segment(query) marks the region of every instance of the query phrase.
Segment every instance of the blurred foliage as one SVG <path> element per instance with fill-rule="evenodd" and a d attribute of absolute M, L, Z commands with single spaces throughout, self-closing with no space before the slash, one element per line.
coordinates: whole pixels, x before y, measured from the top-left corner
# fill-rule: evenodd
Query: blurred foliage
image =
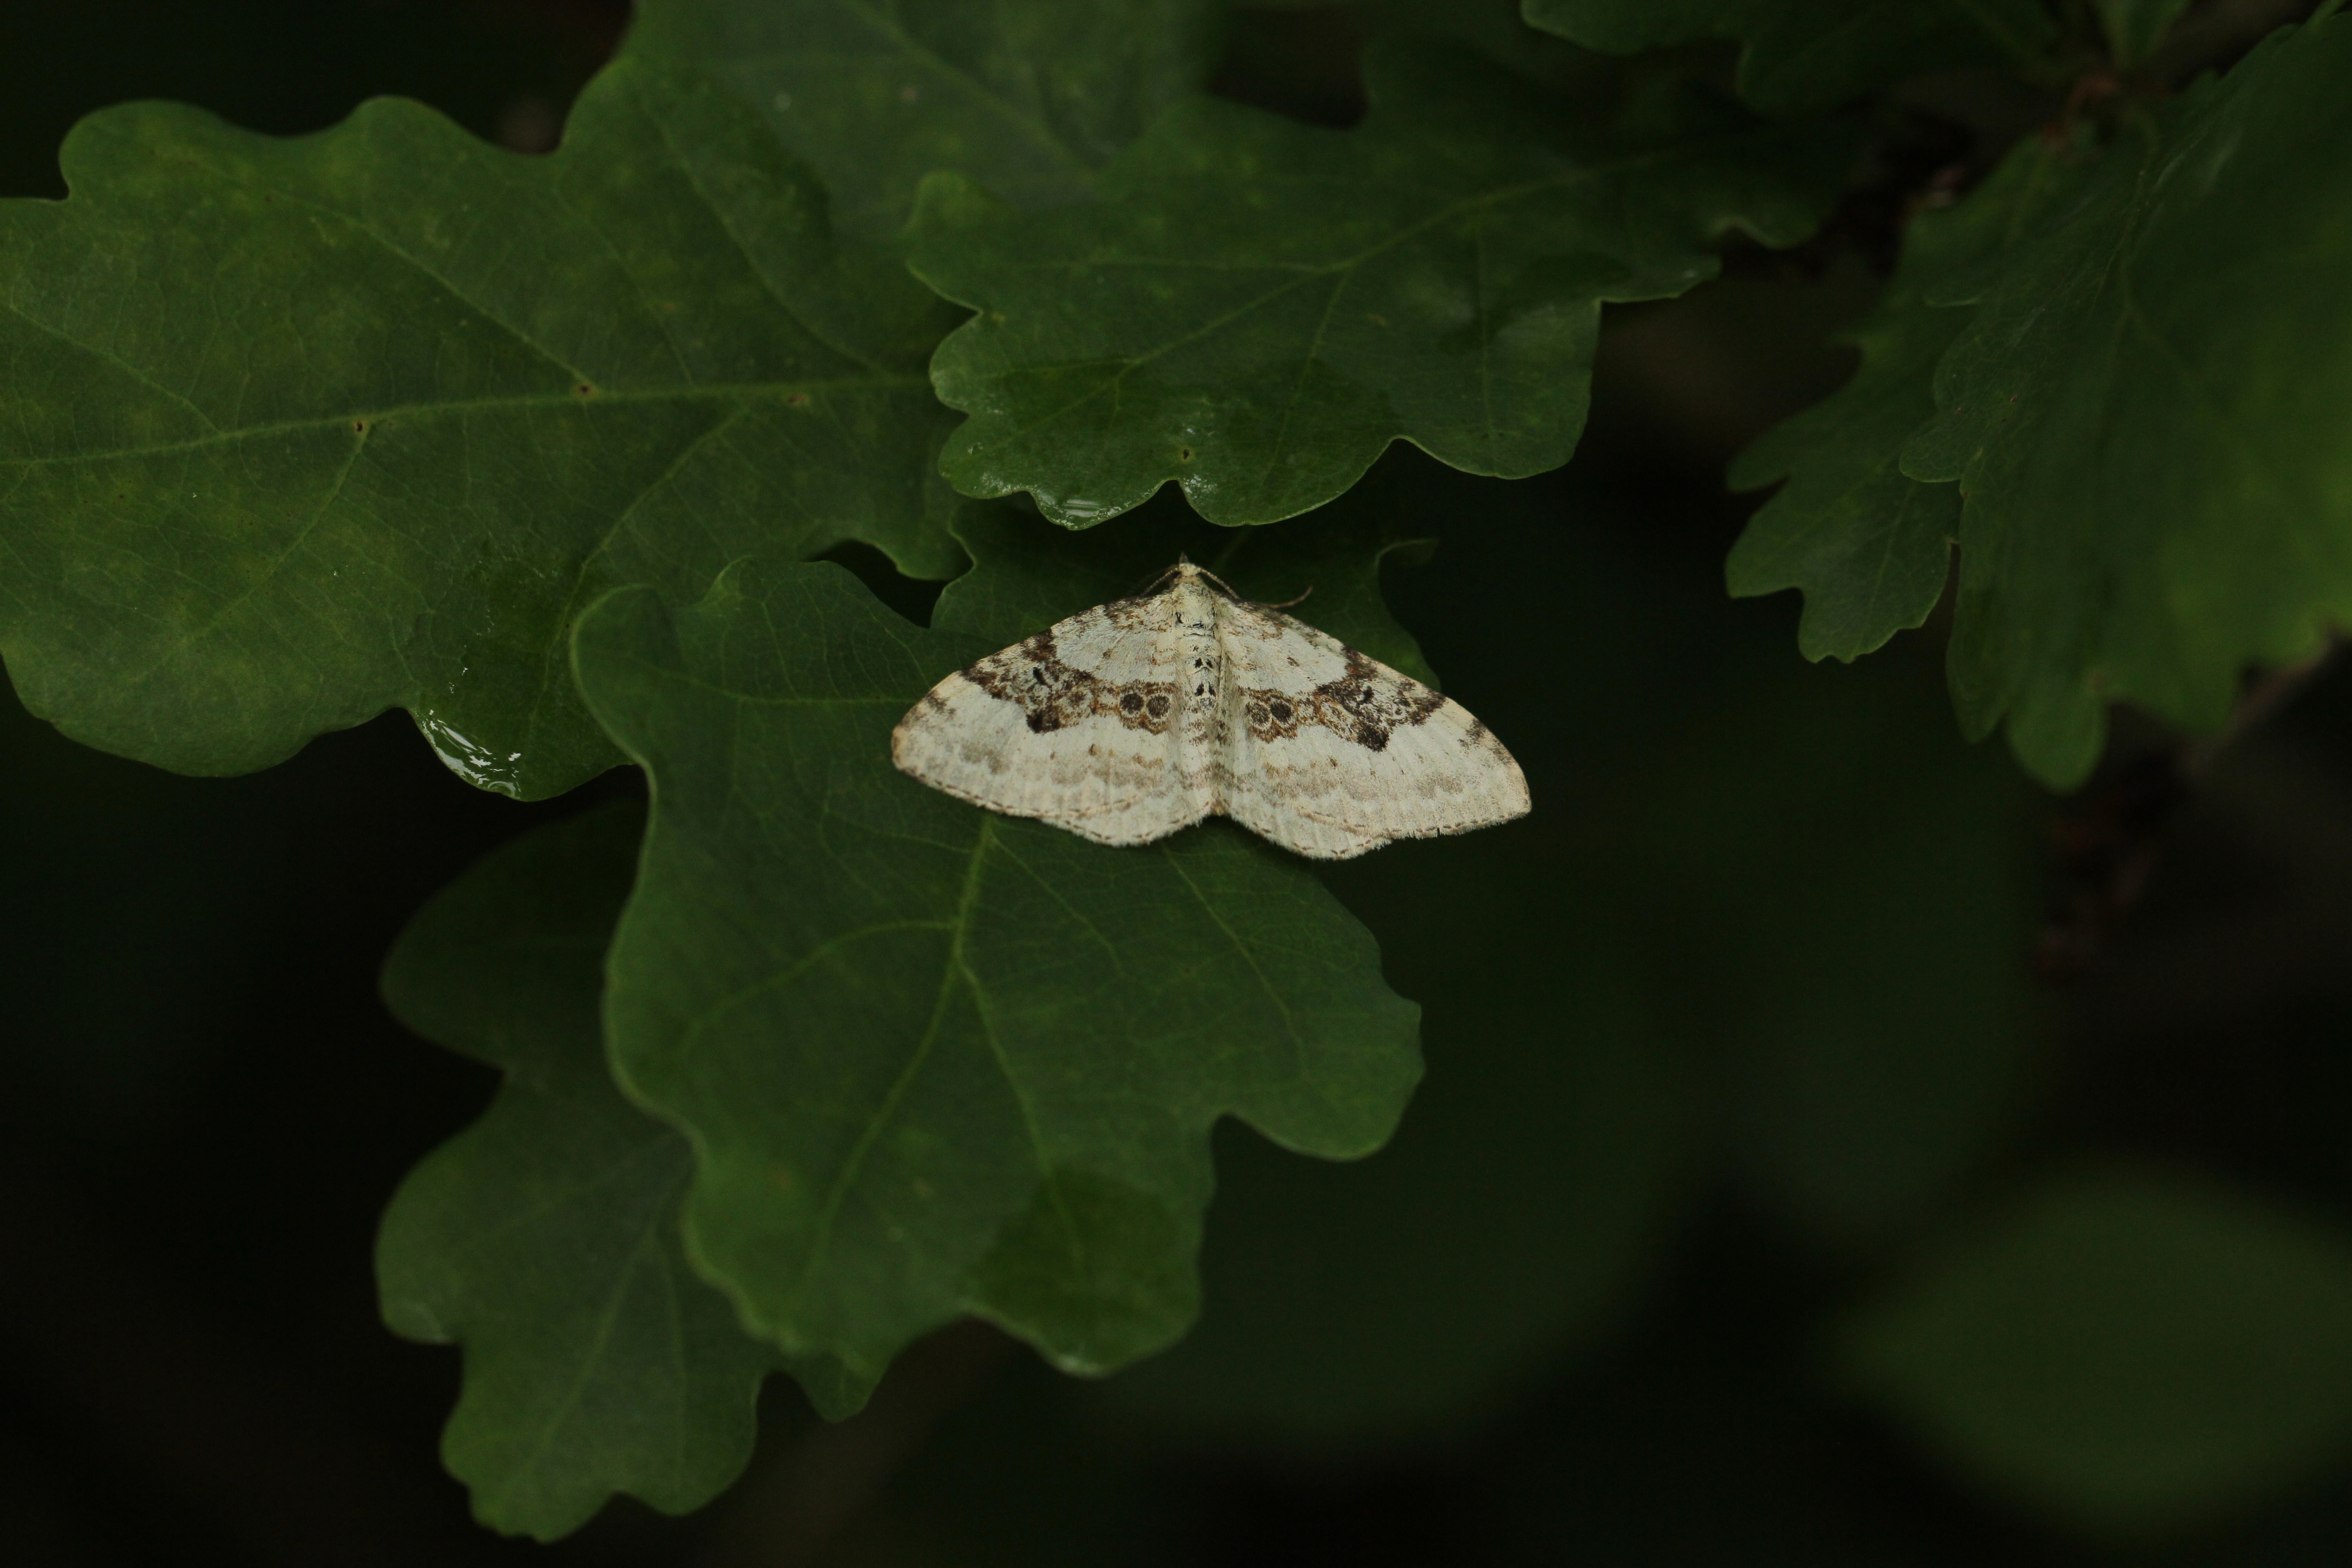
<path fill-rule="evenodd" d="M 1275 530 L 1218 538 L 1171 498 L 1085 535 L 1055 535 L 1016 502 L 965 511 L 961 542 L 981 564 L 941 597 L 864 545 L 834 550 L 904 627 L 828 566 L 780 569 L 925 644 L 1013 636 L 1182 549 L 1442 676 L 1526 764 L 1538 812 L 1508 832 L 1395 847 L 1317 874 L 1301 901 L 1381 950 L 1378 974 L 1421 1007 L 1428 1075 L 1393 1142 L 1367 1160 L 1316 1164 L 1236 1124 L 1215 1134 L 1198 1326 L 1167 1353 L 1099 1382 L 1051 1373 L 994 1330 L 959 1324 L 920 1342 L 837 1425 L 771 1378 L 741 1479 L 684 1520 L 625 1500 L 546 1548 L 494 1539 L 431 1463 L 457 1358 L 383 1334 L 367 1237 L 417 1152 L 445 1139 L 386 1223 L 403 1328 L 467 1347 L 467 1400 L 448 1432 L 452 1461 L 503 1464 L 480 1328 L 519 1299 L 530 1324 L 593 1328 L 634 1279 L 704 1289 L 700 1329 L 670 1343 L 742 1357 L 719 1375 L 733 1436 L 667 1472 L 682 1427 L 649 1384 L 585 1381 L 585 1426 L 526 1417 L 617 1465 L 483 1514 L 554 1533 L 612 1487 L 677 1508 L 723 1484 L 741 1456 L 749 1381 L 770 1354 L 723 1304 L 689 1276 L 658 1199 L 639 1206 L 648 1276 L 596 1227 L 620 1211 L 569 1207 L 574 1156 L 686 1147 L 594 1072 L 595 928 L 611 920 L 639 789 L 634 770 L 525 806 L 461 784 L 403 720 L 327 735 L 279 768 L 237 780 L 180 779 L 68 743 L 13 707 L 1 726 L 11 1540 L 35 1562 L 2330 1563 L 2352 1554 L 2352 677 L 2287 671 L 2243 700 L 2225 743 L 2185 742 L 2126 709 L 2084 793 L 2054 803 L 1952 731 L 1942 669 L 1948 521 L 1920 521 L 1886 601 L 1809 602 L 1806 652 L 1874 656 L 1812 667 L 1786 656 L 1794 605 L 1725 604 L 1720 561 L 1748 507 L 1720 494 L 1727 453 L 1834 385 L 1852 329 L 1865 360 L 1843 401 L 1822 412 L 1852 463 L 1810 469 L 1784 433 L 1742 467 L 1796 476 L 1761 516 L 1834 532 L 1842 497 L 1941 489 L 1888 454 L 1934 412 L 1939 312 L 2000 289 L 1914 250 L 1872 314 L 1860 195 L 1787 258 L 1731 247 L 1733 277 L 1606 318 L 1593 360 L 1594 416 L 1574 468 L 1516 485 L 1390 450 L 1343 501 Z M 677 7 L 637 47 L 732 80 L 736 105 L 841 185 L 857 113 L 908 114 L 922 145 L 856 195 L 866 237 L 885 237 L 915 178 L 952 166 L 1003 198 L 1008 169 L 1039 168 L 1041 201 L 1096 192 L 1121 141 L 1202 79 L 1224 96 L 1343 125 L 1362 110 L 1359 51 L 1433 24 L 1604 117 L 1661 68 L 1774 97 L 1790 19 L 1874 11 L 1827 0 L 1783 8 L 1530 5 L 1530 15 L 1597 47 L 1682 41 L 1623 68 L 1518 31 L 1504 6 L 1272 6 L 1232 20 L 1181 4 L 1105 8 L 1098 32 L 1017 29 L 1039 12 L 902 2 L 812 5 L 830 44 L 896 39 L 857 67 L 766 92 L 761 48 Z M 512 148 L 541 151 L 620 27 L 615 7 L 127 2 L 1 11 L 0 175 L 13 195 L 58 195 L 52 162 L 65 127 L 132 97 L 180 97 L 272 132 L 319 130 L 375 91 L 405 91 Z M 2254 4 L 2064 5 L 2070 47 L 2157 74 L 2228 63 L 2279 10 Z M 1901 193 L 1950 196 L 2017 127 L 2063 110 L 2061 82 L 1964 78 L 1913 92 L 1951 112 Z M 739 905 L 724 876 L 646 906 L 664 940 L 698 959 L 776 939 L 752 888 Z M 908 60 L 1061 130 L 998 146 L 923 95 L 895 97 Z M 682 825 L 722 794 L 678 788 L 714 731 L 648 743 L 622 725 Z M 373 971 L 411 916 L 389 998 L 425 1032 L 479 1060 L 423 1049 L 372 1000 Z M 1910 232 L 1953 235 L 2052 141 Z M 1822 95 L 1905 68 L 1900 48 L 1849 56 L 1852 79 L 1779 78 Z M 724 631 L 725 605 L 641 603 L 639 619 Z M 710 839 L 722 868 L 790 847 L 763 835 Z M 2227 107 L 2230 79 L 2161 111 L 2179 124 Z"/>
<path fill-rule="evenodd" d="M 2094 1167 L 2049 1177 L 1915 1272 L 1843 1329 L 1837 1355 L 1859 1392 L 1915 1419 L 1986 1482 L 2105 1531 L 2155 1531 L 2242 1509 L 2352 1449 L 2352 1348 L 2342 1330 L 2352 1314 L 2352 1247 L 2335 1226 L 2303 1219 L 2262 1198 L 2179 1174 Z"/>

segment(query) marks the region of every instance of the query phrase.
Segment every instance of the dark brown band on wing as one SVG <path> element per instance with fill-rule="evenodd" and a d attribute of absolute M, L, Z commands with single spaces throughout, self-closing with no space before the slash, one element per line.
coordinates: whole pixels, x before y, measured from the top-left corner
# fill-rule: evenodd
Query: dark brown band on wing
<path fill-rule="evenodd" d="M 1148 681 L 1114 684 L 1061 660 L 1051 631 L 1039 633 L 1013 648 L 976 662 L 962 672 L 965 679 L 992 697 L 1021 706 L 1032 732 L 1048 732 L 1091 716 L 1109 717 L 1129 728 L 1163 734 L 1176 711 L 1174 683 Z"/>
<path fill-rule="evenodd" d="M 1376 667 L 1366 656 L 1344 646 L 1345 673 L 1298 696 L 1252 688 L 1243 692 L 1242 714 L 1260 742 L 1294 738 L 1303 726 L 1317 725 L 1375 752 L 1384 750 L 1396 729 L 1420 725 L 1447 704 L 1444 695 Z"/>

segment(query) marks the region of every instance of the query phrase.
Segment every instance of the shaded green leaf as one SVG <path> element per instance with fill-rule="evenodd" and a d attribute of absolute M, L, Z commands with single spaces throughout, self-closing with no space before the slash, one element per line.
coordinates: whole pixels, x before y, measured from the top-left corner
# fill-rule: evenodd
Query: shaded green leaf
<path fill-rule="evenodd" d="M 643 813 L 623 805 L 527 837 L 486 860 L 418 913 L 386 962 L 385 999 L 417 1033 L 503 1070 L 507 1080 L 484 1118 L 420 1163 L 394 1197 L 378 1240 L 377 1267 L 385 1321 L 407 1338 L 464 1345 L 465 1385 L 442 1445 L 448 1469 L 471 1489 L 476 1516 L 499 1530 L 551 1539 L 582 1525 L 615 1491 L 677 1513 L 698 1508 L 733 1479 L 751 1455 L 758 1386 L 782 1358 L 742 1333 L 725 1298 L 693 1275 L 684 1255 L 677 1211 L 692 1167 L 686 1140 L 628 1104 L 607 1074 L 598 1015 L 604 950 L 633 877 Z M 829 1413 L 847 1414 L 866 1394 L 834 1365 L 796 1366 Z"/>
<path fill-rule="evenodd" d="M 1604 135 L 1500 68 L 1436 47 L 1374 52 L 1370 112 L 1358 130 L 1328 132 L 1207 99 L 1180 103 L 1102 174 L 1099 201 L 1029 216 L 1008 211 L 951 176 L 926 184 L 912 263 L 934 289 L 981 313 L 943 342 L 932 363 L 940 396 L 971 416 L 950 439 L 941 464 L 959 490 L 983 497 L 1026 489 L 1054 521 L 1081 528 L 1137 505 L 1171 479 L 1203 516 L 1223 524 L 1273 521 L 1311 509 L 1346 489 L 1398 437 L 1470 472 L 1520 477 L 1564 463 L 1583 426 L 1600 303 L 1677 294 L 1716 271 L 1711 243 L 1735 227 L 1778 245 L 1802 238 L 1835 193 L 1851 143 L 1837 128 L 1765 132 L 1691 103 L 1643 115 L 1642 131 Z"/>
<path fill-rule="evenodd" d="M 62 151 L 70 200 L 0 205 L 0 647 L 27 705 L 80 740 L 191 773 L 233 773 L 276 762 L 317 732 L 406 705 L 454 767 L 482 785 L 530 796 L 557 792 L 617 760 L 571 690 L 565 641 L 570 616 L 607 586 L 630 581 L 690 598 L 729 561 L 753 549 L 787 556 L 863 538 L 916 574 L 949 575 L 961 558 L 926 501 L 940 415 L 921 372 L 944 310 L 891 263 L 840 251 L 828 237 L 822 191 L 723 90 L 680 68 L 619 64 L 583 94 L 561 152 L 535 159 L 488 147 L 418 104 L 377 100 L 330 132 L 289 141 L 257 137 L 174 105 L 131 105 L 84 121 Z"/>
<path fill-rule="evenodd" d="M 2048 1181 L 1971 1233 L 1953 1240 L 1859 1312 L 1840 1335 L 1837 1358 L 1853 1389 L 1905 1423 L 1927 1447 L 1986 1488 L 2098 1532 L 2153 1531 L 2206 1521 L 2290 1485 L 2352 1442 L 2352 1246 L 2340 1231 L 2253 1195 L 2179 1174 L 2095 1167 Z"/>
<path fill-rule="evenodd" d="M 2042 909 L 2026 830 L 2029 787 L 2005 758 L 1969 749 L 1955 735 L 1927 659 L 1892 656 L 1850 670 L 1790 666 L 1698 699 L 1706 743 L 1650 791 L 1651 835 L 1633 872 L 1673 878 L 1676 904 L 1666 923 L 1685 944 L 1704 945 L 1717 991 L 1695 1024 L 1714 1044 L 1729 1163 L 1756 1201 L 1809 1239 L 1843 1247 L 1885 1240 L 1948 1200 L 2016 1124 L 2039 1063 L 2037 993 L 2024 962 Z"/>
<path fill-rule="evenodd" d="M 1720 40 L 1739 42 L 1738 90 L 1743 99 L 1768 114 L 1816 113 L 1875 88 L 1927 72 L 2030 59 L 2049 47 L 2058 35 L 2047 9 L 2036 0 L 1522 0 L 1528 22 L 1591 48 L 1623 54 L 1664 46 Z"/>
<path fill-rule="evenodd" d="M 1489 1416 L 1615 1324 L 1662 1252 L 1695 1173 L 1697 1119 L 1680 1053 L 1643 996 L 1643 966 L 1603 939 L 1560 943 L 1554 923 L 1528 921 L 1517 902 L 1453 910 L 1441 931 L 1423 919 L 1430 900 L 1463 884 L 1372 867 L 1346 878 L 1351 906 L 1410 941 L 1392 964 L 1435 1019 L 1453 1023 L 1396 1140 L 1360 1166 L 1338 1169 L 1297 1161 L 1238 1131 L 1218 1142 L 1219 1188 L 1203 1253 L 1203 1321 L 1181 1344 L 1105 1384 L 1098 1400 L 1132 1422 L 1148 1419 L 1176 1434 L 1322 1453 L 1433 1439 Z M 1572 872 L 1558 879 L 1565 900 L 1597 884 Z M 1606 910 L 1561 921 L 1598 929 Z"/>
<path fill-rule="evenodd" d="M 1607 924 L 1644 932 L 1650 987 L 1695 1055 L 1715 1101 L 1723 1166 L 1748 1203 L 1807 1242 L 1842 1250 L 1885 1242 L 1951 1201 L 2035 1104 L 2042 1016 L 2024 960 L 2042 910 L 2027 814 L 2034 794 L 2005 757 L 1972 750 L 1955 734 L 1933 649 L 1906 645 L 1849 668 L 1771 658 L 1785 624 L 1759 606 L 1709 605 L 1696 564 L 1648 559 L 1629 542 L 1659 533 L 1703 540 L 1702 516 L 1662 521 L 1651 495 L 1618 496 L 1592 481 L 1548 505 L 1549 538 L 1525 522 L 1484 559 L 1487 581 L 1510 580 L 1512 593 L 1476 600 L 1496 626 L 1486 671 L 1455 650 L 1461 632 L 1407 596 L 1399 604 L 1461 680 L 1511 668 L 1503 695 L 1479 695 L 1481 715 L 1508 738 L 1535 713 L 1559 714 L 1555 755 L 1516 741 L 1544 823 L 1570 820 L 1591 837 L 1590 860 L 1538 874 L 1538 886 L 1600 879 L 1617 900 Z M 1397 982 L 1428 1003 L 1433 1080 L 1445 1070 L 1442 1015 L 1395 963 Z M 1551 627 L 1545 658 L 1526 658 L 1524 626 Z M 1470 543 L 1452 537 L 1425 575 L 1436 576 Z M 1528 889 L 1517 907 L 1573 910 Z"/>
<path fill-rule="evenodd" d="M 2060 788 L 2080 782 L 2101 752 L 2106 700 L 2129 700 L 2180 725 L 2210 729 L 2224 721 L 2244 667 L 2307 658 L 2352 609 L 2352 296 L 2337 285 L 2352 268 L 2352 21 L 2339 16 L 2272 37 L 2221 79 L 2127 116 L 2080 197 L 2000 268 L 1952 293 L 1976 309 L 1935 375 L 1938 418 L 1906 444 L 1901 466 L 1914 479 L 1958 479 L 1966 498 L 1950 680 L 1965 730 L 1980 735 L 2006 719 L 2011 743 L 2031 772 Z"/>
<path fill-rule="evenodd" d="M 2189 4 L 2190 0 L 2095 0 L 2095 5 L 2114 61 L 2120 69 L 2129 70 L 2147 61 Z"/>
<path fill-rule="evenodd" d="M 1577 949 L 1622 950 L 1661 1033 L 1696 1059 L 1727 1174 L 1759 1207 L 1806 1240 L 1843 1247 L 1882 1241 L 1949 1201 L 2034 1103 L 2042 1020 L 2023 959 L 2042 910 L 2026 811 L 2034 794 L 2005 757 L 1970 750 L 1953 731 L 1938 665 L 1926 647 L 1901 647 L 1851 668 L 1771 658 L 1780 618 L 1713 595 L 1701 552 L 1713 512 L 1662 512 L 1654 492 L 1618 490 L 1598 473 L 1512 486 L 1471 481 L 1417 463 L 1431 479 L 1410 510 L 1435 519 L 1462 518 L 1426 568 L 1399 575 L 1391 595 L 1481 717 L 1514 746 L 1538 805 L 1524 827 L 1446 847 L 1449 859 L 1476 863 L 1477 911 L 1458 910 L 1433 865 L 1412 897 L 1385 900 L 1371 889 L 1403 862 L 1377 855 L 1331 882 L 1381 941 L 1393 983 L 1423 1004 L 1433 1107 L 1458 1054 L 1547 1017 L 1520 1018 L 1509 996 L 1555 968 L 1582 974 Z M 1516 955 L 1518 964 L 1474 998 L 1457 997 L 1428 963 L 1478 972 L 1482 945 Z M 1562 1001 L 1549 1005 L 1564 1035 L 1588 1016 Z M 1442 932 L 1411 911 L 1444 908 Z M 1541 656 L 1530 657 L 1528 627 L 1543 628 Z"/>
<path fill-rule="evenodd" d="M 763 1334 L 872 1376 L 909 1337 L 961 1312 L 998 1321 L 1070 1370 L 1104 1371 L 1174 1339 L 1196 1309 L 1192 1258 L 1212 1180 L 1206 1134 L 1217 1116 L 1234 1113 L 1290 1148 L 1340 1158 L 1367 1152 L 1387 1137 L 1419 1072 L 1414 1009 L 1381 984 L 1374 945 L 1298 863 L 1223 824 L 1125 851 L 967 806 L 897 773 L 888 758 L 890 727 L 939 677 L 993 647 L 943 598 L 933 630 L 898 621 L 836 566 L 749 563 L 730 570 L 704 604 L 672 613 L 648 590 L 610 595 L 581 622 L 574 662 L 587 700 L 652 779 L 656 804 L 637 889 L 614 942 L 606 1015 L 617 1068 L 632 1093 L 688 1132 L 698 1159 L 686 1215 L 693 1256 Z"/>
<path fill-rule="evenodd" d="M 1018 207 L 1050 205 L 1088 195 L 1097 170 L 1176 97 L 1202 86 L 1213 61 L 1222 5 L 1208 0 L 670 0 L 643 3 L 625 47 L 634 56 L 687 60 L 711 73 L 759 114 L 776 139 L 823 174 L 843 231 L 877 241 L 894 237 L 908 216 L 919 181 L 937 169 L 964 173 Z"/>
<path fill-rule="evenodd" d="M 1568 42 L 1555 32 L 1529 26 L 1518 0 L 1339 0 L 1347 11 L 1361 19 L 1368 37 L 1389 36 L 1424 40 L 1439 37 L 1473 49 L 1491 61 L 1557 91 L 1576 95 L 1595 106 L 1610 103 L 1621 96 L 1625 76 L 1620 61 Z"/>
<path fill-rule="evenodd" d="M 831 1552 L 845 1568 L 979 1568 L 986 1563 L 1022 1568 L 1170 1568 L 1185 1555 L 1168 1550 L 1173 1521 L 1165 1489 L 1166 1468 L 1132 1444 L 1108 1440 L 1087 1401 L 1090 1385 L 1056 1374 L 1030 1357 L 1009 1358 L 971 1402 L 947 1413 Z"/>
<path fill-rule="evenodd" d="M 2080 164 L 2030 138 L 1977 190 L 1950 209 L 1923 213 L 1910 224 L 1901 264 L 1875 313 L 1853 335 L 1864 362 L 1847 386 L 1759 438 L 1734 461 L 1727 479 L 1735 489 L 1788 481 L 1751 519 L 1727 561 L 1727 587 L 1735 597 L 1800 588 L 1806 596 L 1798 641 L 1805 658 L 1853 659 L 1876 649 L 1896 632 L 1921 626 L 1943 593 L 1962 510 L 1958 486 L 1908 479 L 1898 465 L 1904 441 L 1936 416 L 1931 378 L 1944 353 L 1967 324 L 1966 313 L 1929 303 L 1942 287 L 1993 263 L 2081 183 Z"/>

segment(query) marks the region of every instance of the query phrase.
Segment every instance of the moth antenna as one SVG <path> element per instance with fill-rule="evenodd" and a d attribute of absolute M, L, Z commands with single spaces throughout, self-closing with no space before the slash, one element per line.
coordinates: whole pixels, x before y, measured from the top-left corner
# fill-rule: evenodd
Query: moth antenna
<path fill-rule="evenodd" d="M 1268 605 L 1265 607 L 1275 609 L 1286 609 L 1301 603 L 1310 596 L 1315 588 L 1311 584 L 1306 590 L 1292 599 L 1275 604 Z"/>
<path fill-rule="evenodd" d="M 1138 590 L 1139 596 L 1158 592 L 1184 567 L 1190 564 L 1188 557 L 1180 552 L 1178 563 L 1157 574 L 1147 584 Z"/>
<path fill-rule="evenodd" d="M 1196 568 L 1201 576 L 1214 584 L 1231 597 L 1238 601 L 1249 602 L 1220 576 L 1205 568 Z"/>

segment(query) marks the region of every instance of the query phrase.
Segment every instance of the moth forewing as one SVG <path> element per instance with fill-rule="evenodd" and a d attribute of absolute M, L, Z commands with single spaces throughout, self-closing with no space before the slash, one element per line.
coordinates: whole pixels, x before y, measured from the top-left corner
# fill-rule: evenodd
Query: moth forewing
<path fill-rule="evenodd" d="M 1509 752 L 1467 711 L 1444 695 L 1276 610 L 1244 603 L 1234 607 L 1231 665 L 1242 700 L 1226 758 L 1222 809 L 1263 836 L 1311 858 L 1344 859 L 1400 838 L 1464 832 L 1525 815 L 1529 806 L 1524 777 Z"/>

